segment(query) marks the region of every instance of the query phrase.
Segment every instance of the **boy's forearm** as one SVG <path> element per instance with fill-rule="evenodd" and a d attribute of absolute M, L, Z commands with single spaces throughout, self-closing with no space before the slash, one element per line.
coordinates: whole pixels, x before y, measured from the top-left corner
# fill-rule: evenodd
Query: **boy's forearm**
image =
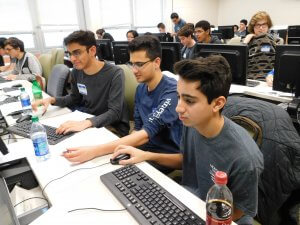
<path fill-rule="evenodd" d="M 166 154 L 149 152 L 145 152 L 145 160 L 148 161 L 152 161 L 164 166 L 175 169 L 181 169 L 182 167 L 182 162 L 183 158 L 181 153 L 173 154 Z"/>

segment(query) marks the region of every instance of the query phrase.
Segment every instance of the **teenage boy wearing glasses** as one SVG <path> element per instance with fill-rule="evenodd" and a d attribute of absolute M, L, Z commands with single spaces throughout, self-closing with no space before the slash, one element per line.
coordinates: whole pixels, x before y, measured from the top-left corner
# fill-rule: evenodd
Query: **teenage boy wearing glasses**
<path fill-rule="evenodd" d="M 138 147 L 146 151 L 165 153 L 179 153 L 179 143 L 181 138 L 182 124 L 175 110 L 177 103 L 177 95 L 176 90 L 177 84 L 176 80 L 167 76 L 163 75 L 160 69 L 161 57 L 161 46 L 159 41 L 155 36 L 144 35 L 136 38 L 129 43 L 130 65 L 137 81 L 140 83 L 137 88 L 135 98 L 134 120 L 135 124 L 134 131 L 129 135 L 112 142 L 96 146 L 69 148 L 64 155 L 67 159 L 73 162 L 83 162 L 99 156 L 113 152 L 118 145 L 128 145 Z M 168 168 L 157 168 L 164 172 L 168 172 Z"/>
<path fill-rule="evenodd" d="M 126 106 L 124 98 L 124 74 L 122 69 L 116 66 L 100 61 L 96 60 L 96 40 L 93 32 L 80 30 L 72 33 L 64 39 L 64 43 L 67 47 L 68 54 L 75 68 L 72 71 L 71 94 L 61 97 L 51 97 L 36 101 L 31 105 L 35 111 L 38 105 L 43 104 L 45 112 L 50 104 L 65 107 L 71 107 L 96 116 L 82 121 L 68 121 L 60 125 L 56 131 L 59 135 L 74 131 L 81 131 L 90 127 L 102 127 L 107 126 L 116 131 L 119 136 L 124 136 L 128 134 L 129 126 L 128 112 Z"/>

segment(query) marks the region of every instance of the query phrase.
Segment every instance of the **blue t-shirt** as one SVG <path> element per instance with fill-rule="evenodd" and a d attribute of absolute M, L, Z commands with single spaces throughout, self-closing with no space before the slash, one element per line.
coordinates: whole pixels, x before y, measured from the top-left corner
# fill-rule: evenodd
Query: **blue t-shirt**
<path fill-rule="evenodd" d="M 174 79 L 164 75 L 155 89 L 149 92 L 147 84 L 139 84 L 136 91 L 135 100 L 135 110 L 134 114 L 135 130 L 139 130 L 144 129 L 147 133 L 149 137 L 149 141 L 146 145 L 148 150 L 155 152 L 166 153 L 178 153 L 181 138 L 182 128 L 182 124 L 178 117 L 178 115 L 175 110 L 178 101 L 176 87 L 177 89 L 177 81 Z"/>
<path fill-rule="evenodd" d="M 177 33 L 186 23 L 183 19 L 179 19 L 181 20 L 177 23 L 179 24 L 175 24 L 174 29 L 175 32 Z"/>

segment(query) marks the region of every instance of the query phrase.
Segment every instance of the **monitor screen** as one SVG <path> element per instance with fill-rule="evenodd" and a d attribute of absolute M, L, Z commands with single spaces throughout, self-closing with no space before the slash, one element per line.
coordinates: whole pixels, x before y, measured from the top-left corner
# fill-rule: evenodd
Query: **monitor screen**
<path fill-rule="evenodd" d="M 96 40 L 97 48 L 97 56 L 99 60 L 104 60 L 113 61 L 113 54 L 111 42 L 109 39 L 104 39 L 100 40 Z"/>
<path fill-rule="evenodd" d="M 0 224 L 3 225 L 18 225 L 19 223 L 17 218 L 12 204 L 10 198 L 9 193 L 5 180 L 0 175 Z"/>
<path fill-rule="evenodd" d="M 234 37 L 234 26 L 218 26 L 218 33 L 222 33 L 222 38 L 225 39 L 230 39 Z"/>
<path fill-rule="evenodd" d="M 114 41 L 112 42 L 113 48 L 114 60 L 116 65 L 120 64 L 124 64 L 128 62 L 129 62 L 130 59 L 128 49 L 128 42 L 126 41 Z"/>
<path fill-rule="evenodd" d="M 198 56 L 202 57 L 206 57 L 212 54 L 220 54 L 224 57 L 225 57 L 229 64 L 231 69 L 232 77 L 232 83 L 242 85 L 246 85 L 247 78 L 246 78 L 248 66 L 248 46 L 246 45 L 238 45 L 216 44 L 202 44 L 198 43 L 195 50 L 197 55 Z"/>
<path fill-rule="evenodd" d="M 300 97 L 300 45 L 276 45 L 275 64 L 274 73 L 273 90 L 287 92 L 291 92 L 295 93 L 295 97 Z"/>
<path fill-rule="evenodd" d="M 8 150 L 6 146 L 1 137 L 0 138 L 0 152 L 4 155 L 8 154 Z"/>
<path fill-rule="evenodd" d="M 161 42 L 162 52 L 162 57 L 161 66 L 160 66 L 162 71 L 168 71 L 173 72 L 173 67 L 175 63 L 181 60 L 181 44 L 177 42 Z"/>

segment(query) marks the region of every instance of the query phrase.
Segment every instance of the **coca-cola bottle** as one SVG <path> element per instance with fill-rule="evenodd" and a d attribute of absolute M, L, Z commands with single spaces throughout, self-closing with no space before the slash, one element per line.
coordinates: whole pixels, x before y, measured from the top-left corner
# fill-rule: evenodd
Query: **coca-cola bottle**
<path fill-rule="evenodd" d="M 206 203 L 206 213 L 207 211 L 206 220 L 206 225 L 230 225 L 232 221 L 233 207 L 233 200 L 231 192 L 226 185 L 227 183 L 227 175 L 226 173 L 221 171 L 216 171 L 214 179 L 215 179 L 215 183 L 209 190 L 207 194 Z"/>

